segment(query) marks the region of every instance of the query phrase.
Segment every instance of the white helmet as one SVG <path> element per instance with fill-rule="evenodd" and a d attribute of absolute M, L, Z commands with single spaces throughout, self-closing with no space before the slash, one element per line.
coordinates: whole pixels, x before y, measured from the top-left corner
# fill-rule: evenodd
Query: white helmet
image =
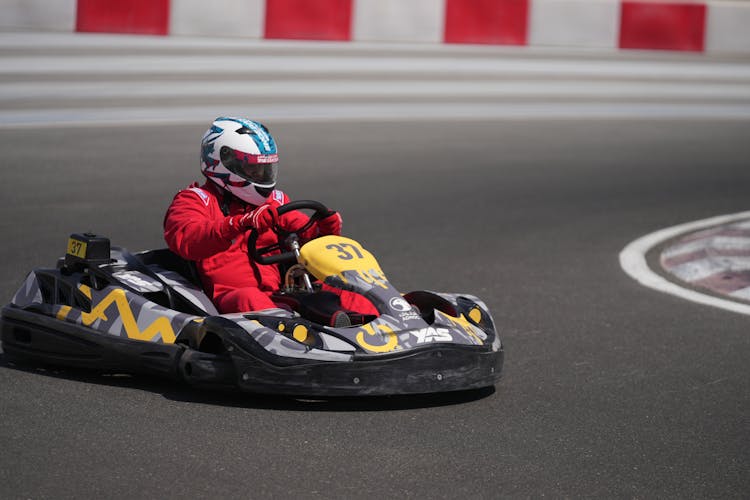
<path fill-rule="evenodd" d="M 201 169 L 204 175 L 219 186 L 247 203 L 254 205 L 261 205 L 265 203 L 275 187 L 278 173 L 278 156 L 276 144 L 266 127 L 258 122 L 240 118 L 226 117 L 218 117 L 203 136 L 201 144 Z"/>

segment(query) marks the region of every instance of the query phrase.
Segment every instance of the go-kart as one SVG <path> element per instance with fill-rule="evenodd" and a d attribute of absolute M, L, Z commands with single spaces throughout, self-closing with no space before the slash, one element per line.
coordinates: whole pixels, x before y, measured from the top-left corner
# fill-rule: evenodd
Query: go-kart
<path fill-rule="evenodd" d="M 89 233 L 70 235 L 66 254 L 54 268 L 33 269 L 0 317 L 2 347 L 7 356 L 37 362 L 118 372 L 162 374 L 199 386 L 236 387 L 244 391 L 307 396 L 395 395 L 464 390 L 491 386 L 500 378 L 504 352 L 486 304 L 472 295 L 416 291 L 402 295 L 389 283 L 375 258 L 355 240 L 338 236 L 321 236 L 300 246 L 299 234 L 330 211 L 321 203 L 307 200 L 288 203 L 278 209 L 281 215 L 292 210 L 313 210 L 308 225 L 290 233 L 277 228 L 278 244 L 257 249 L 257 232 L 250 233 L 247 244 L 252 258 L 261 263 L 281 265 L 284 282 L 273 298 L 278 308 L 235 314 L 219 314 L 201 287 L 194 265 L 165 249 L 131 253 L 123 248 L 110 247 L 109 239 Z M 321 283 L 361 294 L 372 302 L 379 314 L 375 316 L 349 315 L 330 326 L 331 312 L 341 308 L 338 295 L 321 289 Z"/>

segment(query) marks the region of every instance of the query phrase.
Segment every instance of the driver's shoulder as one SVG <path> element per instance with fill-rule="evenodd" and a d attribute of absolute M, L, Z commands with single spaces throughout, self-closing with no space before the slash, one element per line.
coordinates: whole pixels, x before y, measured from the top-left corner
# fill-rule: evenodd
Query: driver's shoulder
<path fill-rule="evenodd" d="M 196 181 L 185 188 L 178 191 L 173 200 L 172 205 L 176 204 L 181 205 L 187 204 L 188 205 L 202 206 L 208 208 L 218 203 L 216 194 L 209 188 L 206 185 L 200 186 Z"/>
<path fill-rule="evenodd" d="M 278 206 L 284 205 L 290 202 L 291 200 L 289 196 L 281 190 L 275 189 L 271 194 L 269 198 L 269 202 Z"/>

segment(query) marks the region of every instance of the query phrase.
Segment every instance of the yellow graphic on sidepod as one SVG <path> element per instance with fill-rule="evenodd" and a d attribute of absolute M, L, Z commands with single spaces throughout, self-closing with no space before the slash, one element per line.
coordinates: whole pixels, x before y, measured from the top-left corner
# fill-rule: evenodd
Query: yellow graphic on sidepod
<path fill-rule="evenodd" d="M 381 324 L 377 324 L 377 326 L 380 331 L 388 336 L 388 340 L 385 344 L 377 345 L 369 344 L 365 339 L 364 332 L 361 331 L 357 333 L 356 338 L 358 344 L 369 351 L 378 353 L 389 352 L 397 348 L 398 344 L 398 339 L 396 334 L 391 328 L 386 325 Z M 375 336 L 376 332 L 371 324 L 366 324 L 361 327 L 371 336 Z"/>
<path fill-rule="evenodd" d="M 89 313 L 81 311 L 81 320 L 84 326 L 89 326 L 99 319 L 107 322 L 106 310 L 114 303 L 122 321 L 127 337 L 131 339 L 149 341 L 159 334 L 164 343 L 174 343 L 176 337 L 169 318 L 161 316 L 141 331 L 130 307 L 125 291 L 121 289 L 115 289 L 103 298 Z M 57 319 L 64 320 L 72 309 L 70 306 L 64 306 L 57 312 Z M 88 298 L 92 299 L 91 289 L 85 285 L 80 285 L 79 288 Z"/>

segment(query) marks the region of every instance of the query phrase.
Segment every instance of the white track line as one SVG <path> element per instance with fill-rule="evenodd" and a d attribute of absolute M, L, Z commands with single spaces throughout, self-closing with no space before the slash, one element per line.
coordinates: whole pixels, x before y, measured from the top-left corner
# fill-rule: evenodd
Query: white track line
<path fill-rule="evenodd" d="M 750 305 L 743 304 L 700 293 L 696 291 L 684 288 L 663 278 L 649 268 L 645 257 L 648 251 L 657 245 L 669 239 L 681 234 L 735 221 L 750 218 L 750 211 L 719 216 L 683 224 L 660 230 L 637 239 L 625 247 L 619 255 L 620 265 L 627 274 L 644 286 L 694 302 L 723 309 L 742 314 L 750 315 Z"/>
<path fill-rule="evenodd" d="M 424 81 L 415 80 L 391 81 L 381 78 L 370 78 L 365 80 L 347 81 L 332 79 L 319 80 L 311 79 L 252 81 L 197 82 L 149 81 L 59 82 L 0 82 L 0 103 L 11 103 L 20 99 L 51 99 L 59 102 L 65 99 L 83 99 L 100 102 L 108 99 L 165 98 L 200 98 L 222 96 L 234 98 L 257 98 L 261 96 L 266 100 L 303 96 L 309 99 L 332 97 L 355 99 L 377 97 L 384 98 L 433 97 L 441 101 L 453 97 L 490 98 L 536 98 L 540 100 L 559 98 L 573 98 L 594 100 L 605 98 L 615 102 L 624 98 L 655 99 L 703 99 L 709 102 L 733 99 L 750 101 L 750 81 L 742 84 L 719 84 L 703 83 L 699 85 L 678 83 L 615 81 L 590 82 L 571 80 L 550 82 L 529 80 L 511 81 L 464 81 L 460 80 Z"/>
<path fill-rule="evenodd" d="M 268 105 L 224 105 L 182 107 L 135 107 L 105 108 L 0 110 L 0 130 L 27 128 L 52 128 L 64 126 L 141 126 L 165 124 L 205 123 L 206 117 L 225 116 L 252 116 L 263 122 L 299 122 L 304 123 L 360 121 L 411 122 L 442 120 L 469 121 L 502 120 L 628 120 L 666 119 L 675 120 L 750 120 L 750 105 L 724 104 L 705 105 L 701 104 L 576 103 L 442 103 L 334 103 L 321 105 L 308 103 Z"/>
<path fill-rule="evenodd" d="M 492 77 L 502 79 L 512 77 L 543 78 L 562 74 L 572 78 L 603 78 L 618 79 L 631 77 L 690 82 L 710 80 L 728 83 L 746 84 L 750 77 L 750 65 L 720 62 L 652 61 L 647 60 L 589 61 L 584 59 L 562 60 L 553 58 L 535 59 L 489 58 L 476 57 L 456 58 L 440 57 L 430 58 L 391 56 L 364 58 L 356 54 L 333 56 L 310 55 L 281 57 L 273 54 L 221 55 L 192 55 L 178 56 L 125 54 L 114 56 L 78 56 L 74 55 L 11 57 L 2 57 L 0 75 L 76 75 L 81 76 L 106 74 L 112 77 L 131 74 L 161 75 L 166 74 L 190 75 L 201 74 L 213 75 L 220 80 L 222 74 L 252 74 L 260 70 L 272 75 L 344 73 L 351 76 L 388 75 L 393 78 L 414 75 L 444 74 L 449 76 Z"/>

